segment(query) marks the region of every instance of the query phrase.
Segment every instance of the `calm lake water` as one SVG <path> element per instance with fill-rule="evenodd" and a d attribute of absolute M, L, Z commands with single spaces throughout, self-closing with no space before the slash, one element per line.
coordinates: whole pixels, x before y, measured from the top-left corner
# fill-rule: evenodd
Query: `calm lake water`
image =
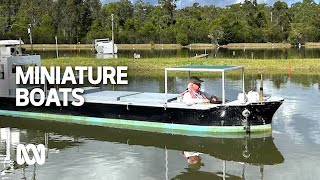
<path fill-rule="evenodd" d="M 209 57 L 225 58 L 229 58 L 262 59 L 284 59 L 289 58 L 293 59 L 314 58 L 320 58 L 320 48 L 313 48 L 307 49 L 303 48 L 277 49 L 252 49 L 254 50 L 246 49 L 247 50 L 239 49 L 235 50 L 223 48 L 217 49 L 195 50 L 191 49 L 165 50 L 118 50 L 118 58 L 133 58 L 133 54 L 136 53 L 140 54 L 142 58 L 167 57 L 192 57 L 198 54 L 202 54 L 206 53 L 209 54 Z M 109 58 L 112 56 L 104 55 L 97 55 L 95 49 L 85 50 L 59 50 L 59 57 L 78 57 L 86 57 Z M 41 55 L 41 59 L 52 58 L 56 57 L 56 50 L 35 50 L 34 53 Z M 31 53 L 29 50 L 27 53 Z"/>
<path fill-rule="evenodd" d="M 284 75 L 265 75 L 264 87 L 265 93 L 284 97 L 285 101 L 273 117 L 273 134 L 245 135 L 218 134 L 214 137 L 197 137 L 151 133 L 136 131 L 70 124 L 9 117 L 0 117 L 1 135 L 0 149 L 1 159 L 1 179 L 38 179 L 42 180 L 67 179 L 132 179 L 137 180 L 144 179 L 148 180 L 155 179 L 286 179 L 320 179 L 320 117 L 320 77 L 311 75 Z M 45 165 L 20 166 L 16 164 L 15 146 L 19 143 L 45 144 L 49 148 Z M 112 87 L 106 86 L 100 87 L 106 89 L 158 92 L 163 92 L 163 77 L 149 78 L 129 75 L 129 85 Z M 240 76 L 227 77 L 227 99 L 234 99 L 241 88 Z M 206 91 L 220 95 L 220 80 L 212 77 L 206 77 L 204 87 Z M 181 92 L 185 87 L 186 77 L 170 77 L 171 92 Z M 185 157 L 181 153 L 188 151 L 200 152 L 201 162 L 196 165 L 189 165 Z M 247 91 L 251 89 L 256 90 L 259 85 L 258 75 L 247 73 L 245 82 Z M 5 155 L 11 159 L 5 163 Z"/>

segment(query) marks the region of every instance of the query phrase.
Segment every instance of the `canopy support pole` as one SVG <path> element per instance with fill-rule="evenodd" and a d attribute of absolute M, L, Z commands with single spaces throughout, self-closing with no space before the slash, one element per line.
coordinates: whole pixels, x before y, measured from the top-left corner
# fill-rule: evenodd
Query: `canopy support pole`
<path fill-rule="evenodd" d="M 165 69 L 165 103 L 167 103 L 167 98 L 168 100 L 167 95 L 167 90 L 168 82 L 167 77 L 168 79 L 167 74 L 167 69 Z"/>
<path fill-rule="evenodd" d="M 222 104 L 225 104 L 225 73 L 223 70 L 222 75 Z"/>

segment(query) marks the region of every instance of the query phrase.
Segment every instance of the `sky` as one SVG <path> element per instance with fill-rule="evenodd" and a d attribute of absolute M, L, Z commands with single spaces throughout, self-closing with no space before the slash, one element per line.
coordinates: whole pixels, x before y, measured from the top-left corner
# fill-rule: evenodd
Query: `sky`
<path fill-rule="evenodd" d="M 177 8 L 182 8 L 186 6 L 192 6 L 193 3 L 197 2 L 201 5 L 213 5 L 223 7 L 227 5 L 232 4 L 238 3 L 241 1 L 239 0 L 179 0 L 177 3 Z M 274 2 L 278 0 L 258 0 L 258 3 L 265 3 L 269 5 L 273 5 Z M 303 1 L 301 0 L 282 0 L 288 3 L 290 5 L 296 2 Z M 142 0 L 145 2 L 149 2 L 154 5 L 158 4 L 158 0 Z M 102 0 L 100 1 L 104 4 L 111 2 L 119 1 L 117 0 Z M 136 0 L 131 0 L 132 3 L 135 3 Z M 313 0 L 317 3 L 319 3 L 319 0 Z"/>

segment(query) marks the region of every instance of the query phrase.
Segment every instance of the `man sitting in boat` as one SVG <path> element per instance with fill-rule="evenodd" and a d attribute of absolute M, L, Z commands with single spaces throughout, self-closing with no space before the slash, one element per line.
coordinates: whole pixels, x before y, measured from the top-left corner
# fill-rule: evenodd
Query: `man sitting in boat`
<path fill-rule="evenodd" d="M 186 103 L 187 104 L 191 104 L 208 103 L 215 103 L 217 102 L 217 98 L 214 96 L 209 96 L 208 94 L 201 91 L 201 83 L 204 82 L 204 81 L 195 76 L 191 76 L 193 77 L 190 77 L 188 82 L 188 86 L 187 90 L 182 93 L 181 95 L 183 98 L 182 102 Z"/>

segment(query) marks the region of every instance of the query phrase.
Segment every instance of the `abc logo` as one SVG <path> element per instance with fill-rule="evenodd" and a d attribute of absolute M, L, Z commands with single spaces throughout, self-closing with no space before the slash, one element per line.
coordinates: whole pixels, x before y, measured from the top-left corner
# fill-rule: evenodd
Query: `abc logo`
<path fill-rule="evenodd" d="M 45 163 L 45 146 L 42 144 L 35 145 L 33 144 L 29 144 L 26 146 L 22 144 L 18 144 L 20 145 L 17 145 L 17 151 L 16 156 L 17 162 L 19 165 L 23 165 L 25 163 L 29 165 L 32 165 L 36 163 L 37 161 L 37 164 L 42 165 Z M 29 155 L 29 151 L 32 151 L 33 155 L 34 156 L 30 159 Z"/>

